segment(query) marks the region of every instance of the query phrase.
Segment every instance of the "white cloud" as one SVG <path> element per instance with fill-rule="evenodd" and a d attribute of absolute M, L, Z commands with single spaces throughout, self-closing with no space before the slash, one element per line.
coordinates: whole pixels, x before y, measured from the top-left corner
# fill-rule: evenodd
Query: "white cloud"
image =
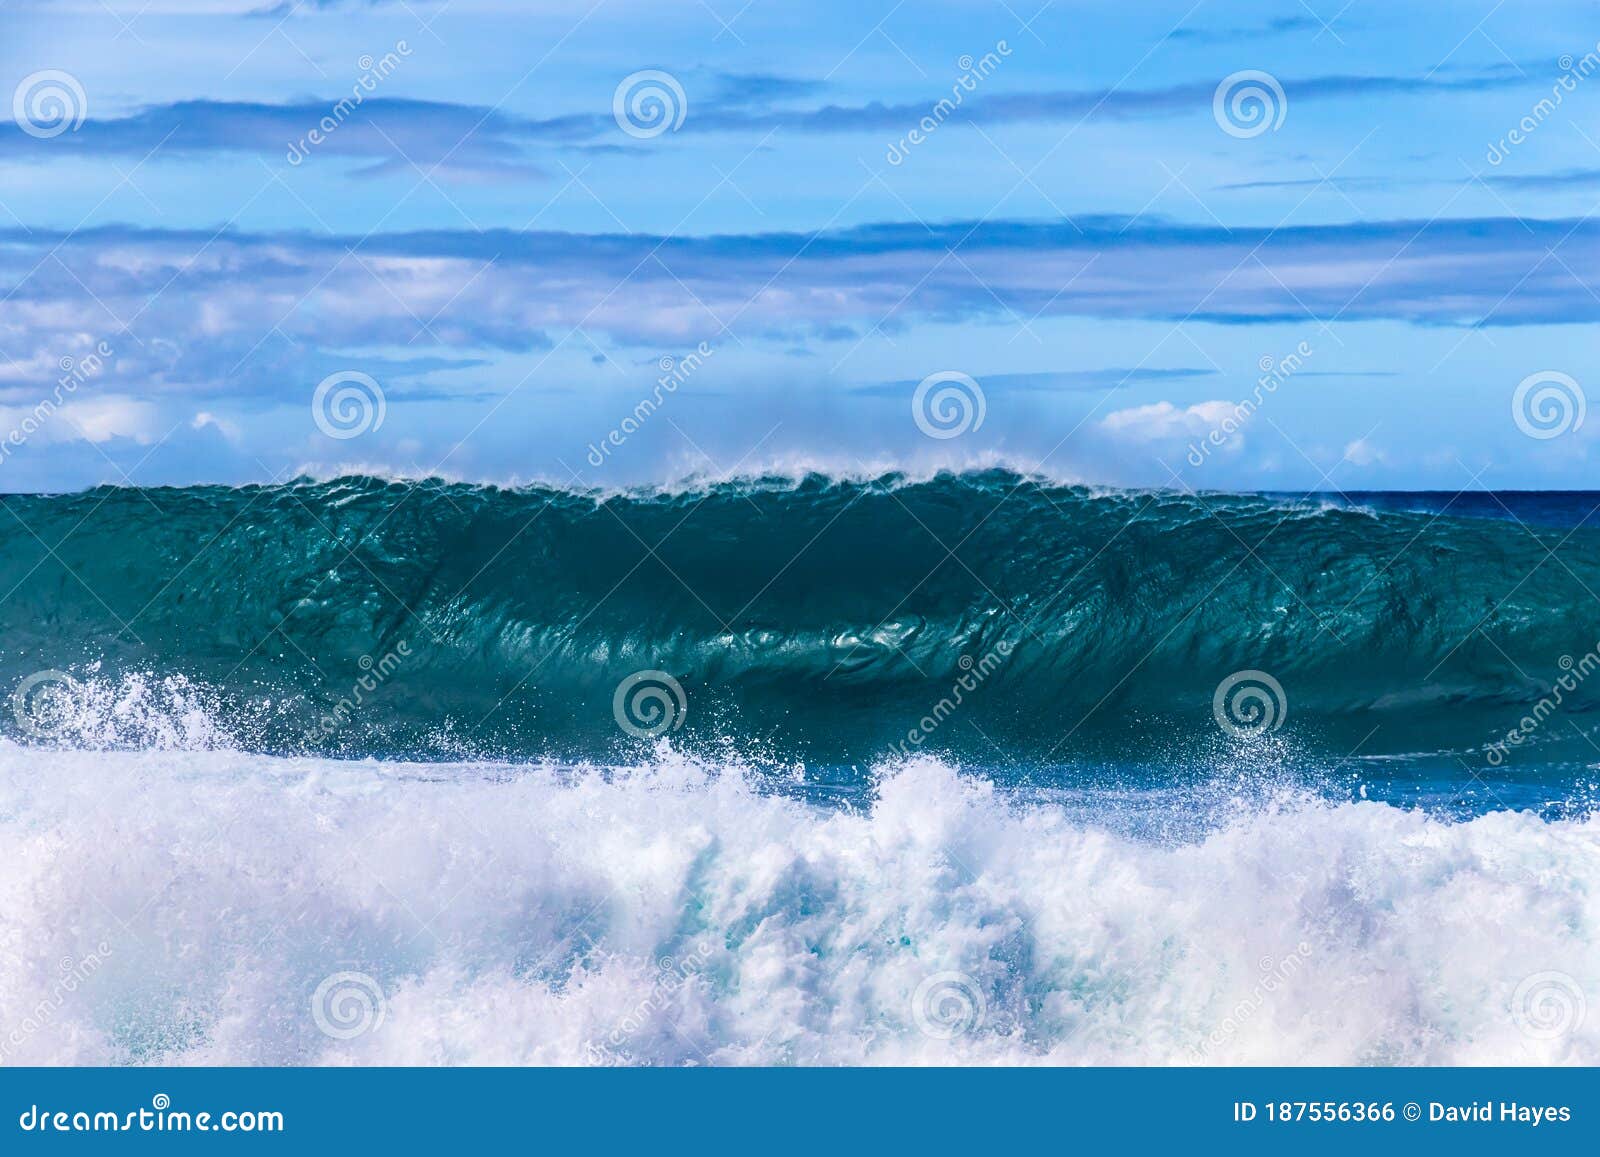
<path fill-rule="evenodd" d="M 1112 435 L 1142 441 L 1154 441 L 1202 436 L 1221 427 L 1225 421 L 1237 420 L 1235 403 L 1223 400 L 1212 400 L 1198 403 L 1182 408 L 1166 401 L 1115 411 L 1102 420 L 1102 428 Z"/>
<path fill-rule="evenodd" d="M 1386 453 L 1363 437 L 1347 444 L 1343 452 L 1343 459 L 1356 467 L 1385 463 Z"/>
<path fill-rule="evenodd" d="M 61 421 L 69 426 L 84 440 L 98 444 L 120 437 L 130 438 L 142 444 L 148 444 L 158 431 L 157 408 L 151 403 L 123 396 L 107 396 L 93 399 L 75 400 L 60 410 Z"/>
<path fill-rule="evenodd" d="M 198 431 L 208 428 L 214 428 L 230 441 L 239 442 L 241 435 L 241 431 L 237 424 L 227 419 L 218 416 L 208 411 L 201 411 L 196 413 L 191 423 L 191 427 Z"/>

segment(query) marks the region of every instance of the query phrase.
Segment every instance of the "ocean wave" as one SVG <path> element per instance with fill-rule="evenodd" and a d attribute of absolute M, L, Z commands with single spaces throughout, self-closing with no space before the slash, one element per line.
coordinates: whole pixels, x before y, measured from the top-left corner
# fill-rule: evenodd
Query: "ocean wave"
<path fill-rule="evenodd" d="M 399 765 L 212 753 L 48 754 L 0 745 L 0 1018 L 4 1064 L 1061 1064 L 1528 1064 L 1600 1062 L 1600 1019 L 1587 1006 L 1600 992 L 1600 820 L 1547 821 L 1506 811 L 1456 823 L 1378 803 L 1332 804 L 1294 793 L 1214 808 L 1206 823 L 1177 839 L 1128 836 L 1112 823 L 1013 794 L 929 758 L 883 769 L 865 806 L 825 808 L 768 790 L 738 765 L 711 765 L 662 748 L 650 764 L 608 769 L 547 765 Z M 1131 797 L 1099 801 L 1104 810 L 1150 806 Z"/>
<path fill-rule="evenodd" d="M 183 680 L 215 709 L 217 728 L 250 750 L 346 756 L 624 758 L 638 746 L 614 709 L 617 689 L 640 672 L 669 677 L 682 704 L 671 725 L 680 745 L 763 744 L 780 757 L 865 767 L 889 752 L 930 751 L 971 760 L 997 751 L 1028 765 L 1141 752 L 1179 764 L 1217 736 L 1214 693 L 1235 674 L 1270 675 L 1284 702 L 1273 718 L 1310 749 L 1337 756 L 1423 750 L 1461 755 L 1474 763 L 1598 645 L 1589 605 L 1600 584 L 1600 534 L 1577 523 L 1548 528 L 1361 501 L 1089 490 L 995 471 L 928 478 L 777 476 L 616 495 L 353 477 L 273 486 L 97 490 L 75 495 L 6 498 L 0 548 L 0 681 L 12 688 L 49 671 L 86 684 Z M 1600 685 L 1577 682 L 1562 696 L 1560 725 L 1541 728 L 1508 757 L 1559 758 L 1593 731 Z M 99 718 L 33 739 L 73 746 L 145 746 Z"/>

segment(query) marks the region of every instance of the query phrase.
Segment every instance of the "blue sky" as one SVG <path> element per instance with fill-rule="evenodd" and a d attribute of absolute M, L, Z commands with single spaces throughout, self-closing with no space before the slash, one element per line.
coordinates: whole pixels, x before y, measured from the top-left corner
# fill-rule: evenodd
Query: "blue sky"
<path fill-rule="evenodd" d="M 0 95 L 13 94 L 0 138 L 0 490 L 66 490 L 103 482 L 240 482 L 351 470 L 603 486 L 812 466 L 845 473 L 998 464 L 1091 483 L 1229 489 L 1591 487 L 1600 419 L 1578 420 L 1599 379 L 1595 325 L 1600 316 L 1600 16 L 1587 4 L 1071 4 L 1034 1 L 846 4 L 566 2 L 494 6 L 477 0 L 339 3 L 0 0 Z"/>

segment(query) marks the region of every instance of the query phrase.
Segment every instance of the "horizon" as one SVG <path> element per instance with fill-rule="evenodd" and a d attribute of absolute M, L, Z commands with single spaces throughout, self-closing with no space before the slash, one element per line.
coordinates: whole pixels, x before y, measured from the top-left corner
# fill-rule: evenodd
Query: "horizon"
<path fill-rule="evenodd" d="M 969 480 L 997 474 L 1050 489 L 1086 490 L 1110 494 L 1164 494 L 1201 499 L 1212 496 L 1293 499 L 1327 498 L 1355 502 L 1368 497 L 1403 496 L 1444 499 L 1449 503 L 1474 496 L 1600 496 L 1600 487 L 1534 488 L 1472 486 L 1458 489 L 1418 488 L 1209 489 L 1167 485 L 1123 485 L 1029 474 L 1005 464 L 991 464 L 962 468 L 941 468 L 925 471 L 894 467 L 865 472 L 838 472 L 822 466 L 795 468 L 783 466 L 724 475 L 691 473 L 626 484 L 580 486 L 549 477 L 530 477 L 511 480 L 484 480 L 437 474 L 375 473 L 355 471 L 320 473 L 292 473 L 282 477 L 241 482 L 208 482 L 140 484 L 123 481 L 103 481 L 73 489 L 0 491 L 0 496 L 31 497 L 69 497 L 100 489 L 135 490 L 233 489 L 251 487 L 327 486 L 345 482 L 374 482 L 386 485 L 436 485 L 513 492 L 542 489 L 556 492 L 607 499 L 690 493 L 708 489 L 774 482 L 797 486 L 816 479 L 831 486 L 870 486 L 892 480 L 901 486 L 920 486 L 943 480 Z"/>

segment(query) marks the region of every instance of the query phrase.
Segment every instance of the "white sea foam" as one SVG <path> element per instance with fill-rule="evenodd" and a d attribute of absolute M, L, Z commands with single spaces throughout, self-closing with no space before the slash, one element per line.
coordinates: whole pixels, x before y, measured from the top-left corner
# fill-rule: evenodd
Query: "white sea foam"
<path fill-rule="evenodd" d="M 0 1064 L 137 1063 L 1597 1063 L 1600 1054 L 1600 821 L 1550 822 L 1504 811 L 1457 824 L 1375 803 L 1333 805 L 1305 799 L 1240 812 L 1186 843 L 1135 840 L 1048 805 L 1011 802 L 989 784 L 927 759 L 885 773 L 871 810 L 853 814 L 764 793 L 739 769 L 711 769 L 663 750 L 654 766 L 622 772 L 536 767 L 354 764 L 216 752 L 54 752 L 0 745 Z"/>

